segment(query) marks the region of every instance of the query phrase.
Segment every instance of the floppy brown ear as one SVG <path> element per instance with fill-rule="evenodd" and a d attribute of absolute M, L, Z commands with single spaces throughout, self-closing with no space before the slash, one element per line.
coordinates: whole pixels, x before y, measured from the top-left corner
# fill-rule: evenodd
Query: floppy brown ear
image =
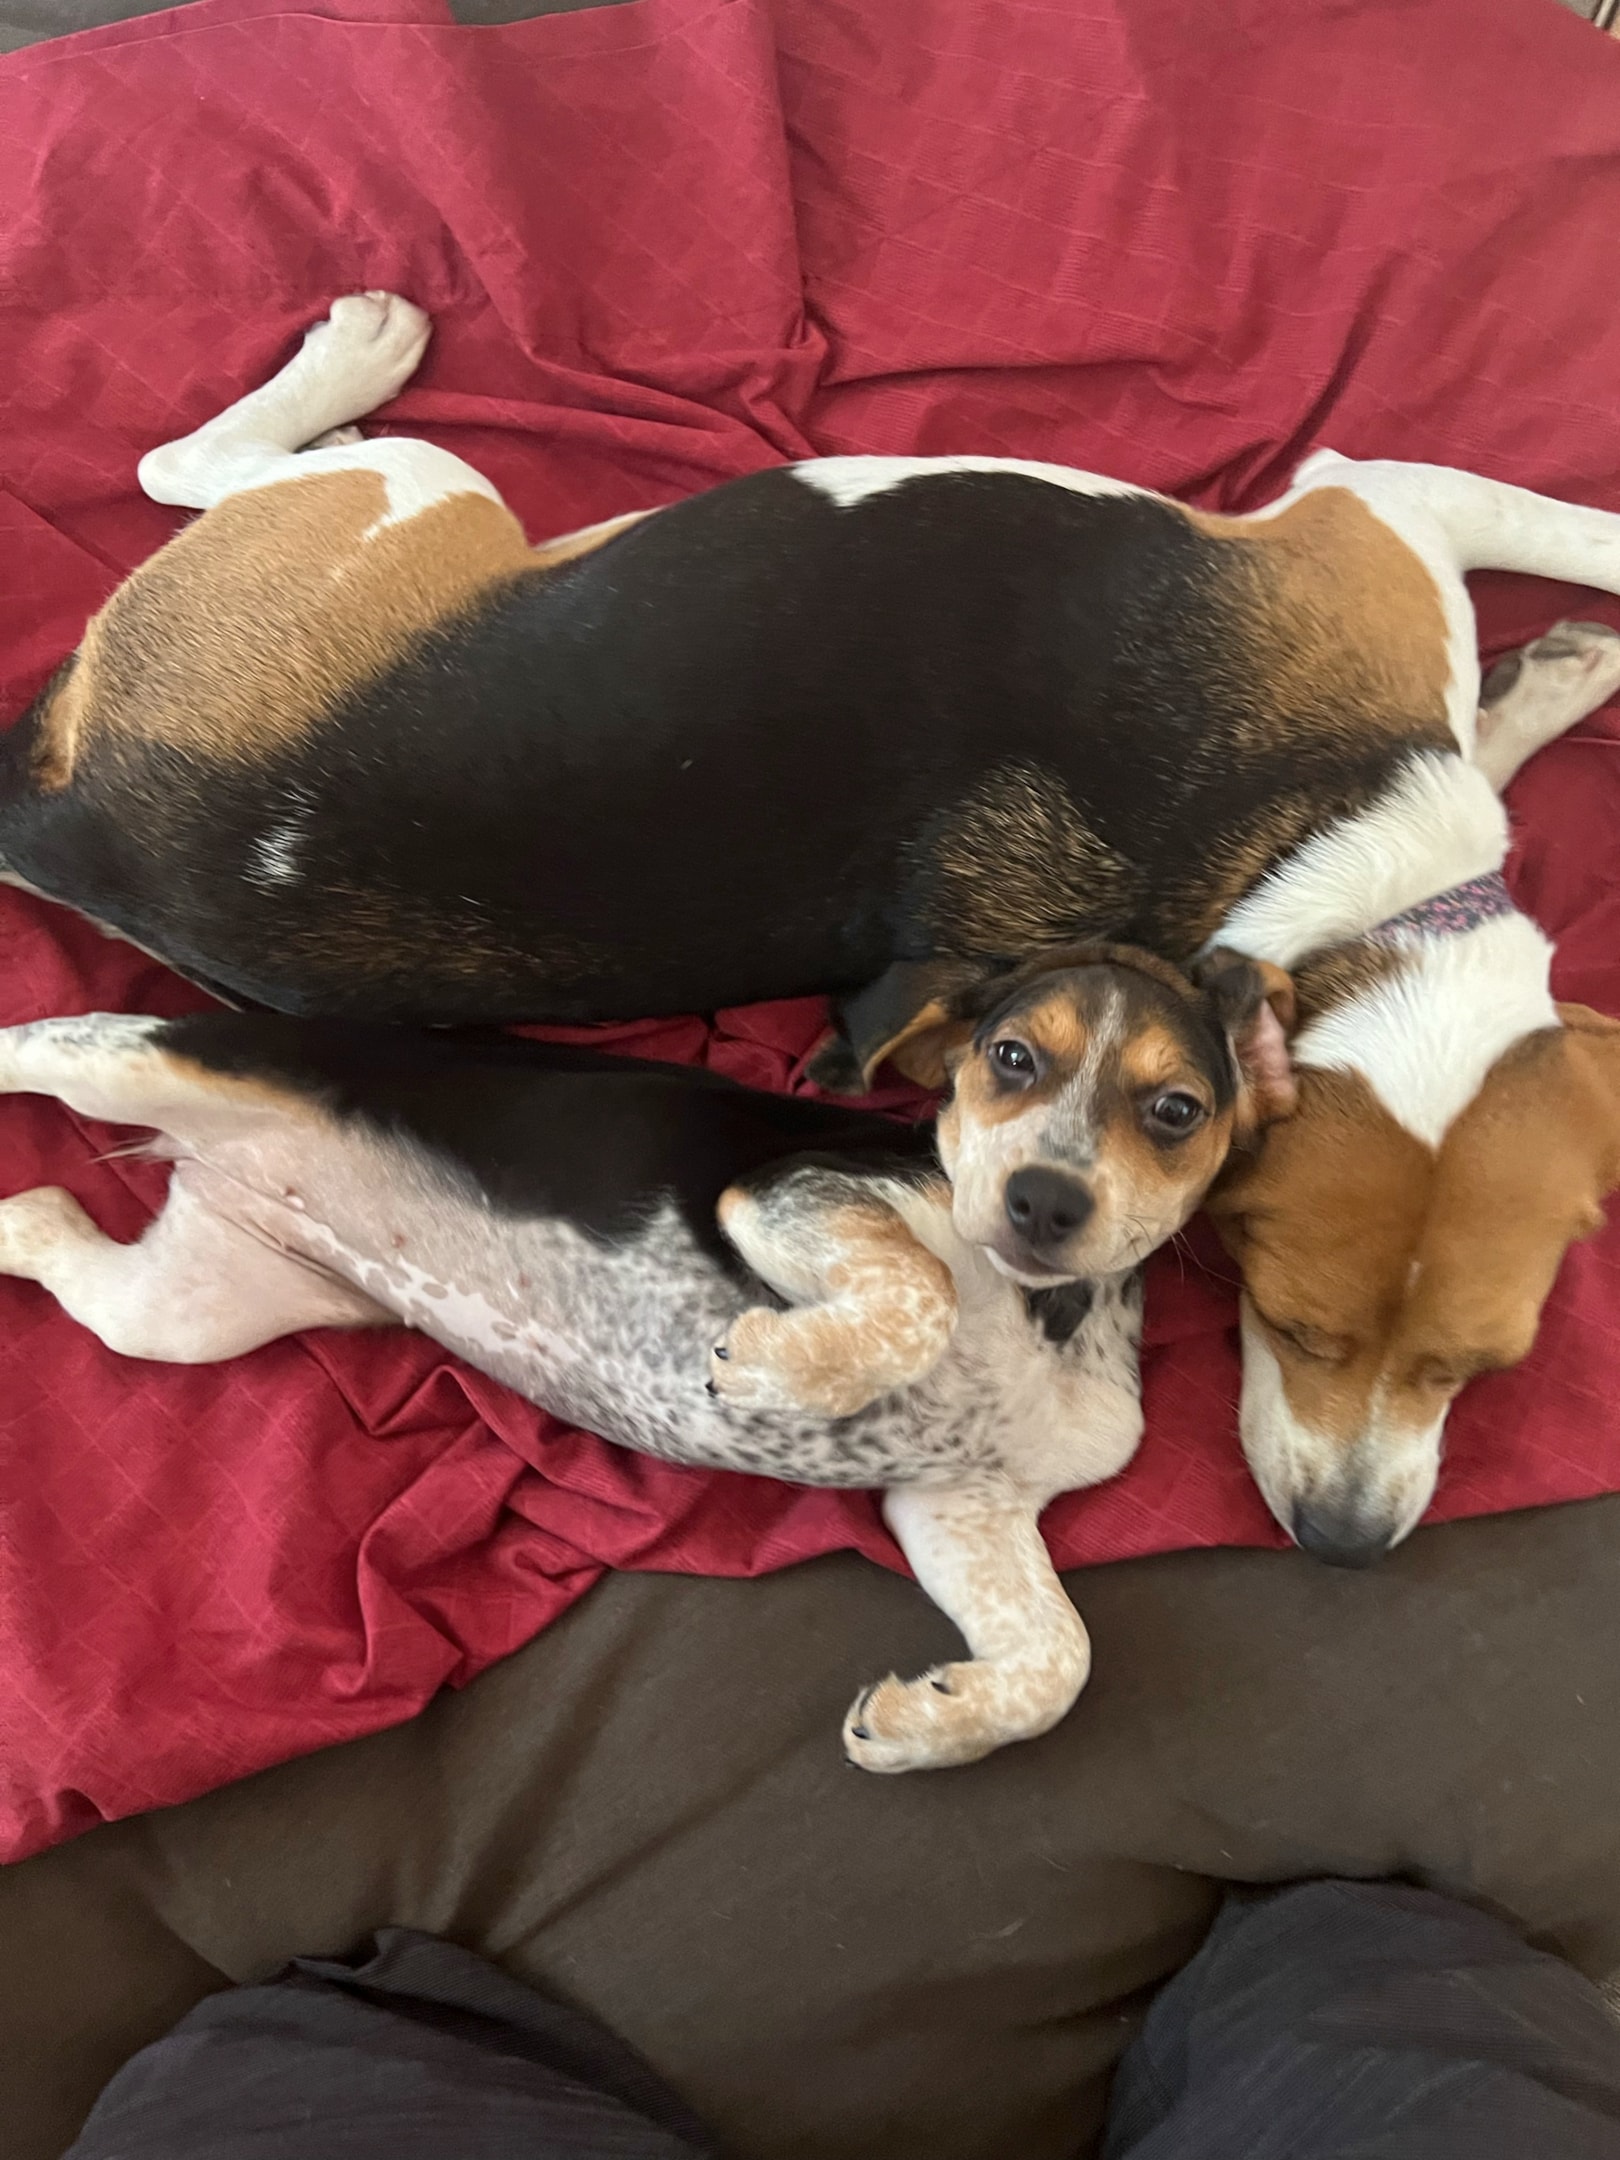
<path fill-rule="evenodd" d="M 1287 1044 L 1297 1016 L 1292 977 L 1276 965 L 1217 946 L 1194 965 L 1191 978 L 1209 1001 L 1215 1021 L 1226 1031 L 1242 1075 L 1256 1123 L 1264 1124 L 1289 1114 L 1295 1107 L 1297 1091 Z"/>
<path fill-rule="evenodd" d="M 879 1068 L 888 1061 L 907 1078 L 935 1090 L 946 1083 L 949 1053 L 971 1038 L 975 1016 L 957 1007 L 961 992 L 984 981 L 985 963 L 933 959 L 892 964 L 875 982 L 837 1004 L 838 1031 L 813 1055 L 808 1076 L 831 1093 L 858 1094 L 869 1091 Z"/>

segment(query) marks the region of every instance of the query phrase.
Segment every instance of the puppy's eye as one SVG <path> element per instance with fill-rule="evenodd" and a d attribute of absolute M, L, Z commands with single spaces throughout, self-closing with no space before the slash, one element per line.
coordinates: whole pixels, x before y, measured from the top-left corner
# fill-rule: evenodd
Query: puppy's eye
<path fill-rule="evenodd" d="M 1145 1119 L 1150 1131 L 1161 1137 L 1180 1138 L 1190 1134 L 1208 1116 L 1205 1107 L 1194 1095 L 1180 1091 L 1169 1091 L 1156 1097 L 1146 1106 Z"/>
<path fill-rule="evenodd" d="M 1014 1039 L 1001 1039 L 991 1044 L 988 1053 L 989 1062 L 997 1074 L 1011 1081 L 1026 1082 L 1034 1077 L 1037 1063 L 1031 1051 L 1022 1043 Z"/>

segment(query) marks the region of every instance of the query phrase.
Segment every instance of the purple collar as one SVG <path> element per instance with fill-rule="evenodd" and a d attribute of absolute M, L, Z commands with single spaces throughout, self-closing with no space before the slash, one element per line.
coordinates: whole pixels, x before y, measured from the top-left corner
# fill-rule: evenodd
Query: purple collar
<path fill-rule="evenodd" d="M 1397 943 L 1408 933 L 1436 936 L 1455 935 L 1516 912 L 1501 871 L 1494 871 L 1449 888 L 1380 923 L 1367 934 L 1375 942 Z"/>

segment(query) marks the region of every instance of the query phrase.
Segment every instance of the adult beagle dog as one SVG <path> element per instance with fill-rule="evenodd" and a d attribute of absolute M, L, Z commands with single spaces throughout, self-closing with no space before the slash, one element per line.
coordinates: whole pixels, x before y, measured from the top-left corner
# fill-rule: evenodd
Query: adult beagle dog
<path fill-rule="evenodd" d="M 830 1486 L 886 1488 L 886 1514 L 920 1581 L 964 1633 L 970 1659 L 864 1690 L 844 1724 L 850 1759 L 881 1772 L 965 1762 L 1057 1722 L 1087 1679 L 1090 1644 L 1036 1528 L 1048 1499 L 1121 1470 L 1140 1439 L 1137 1254 L 1191 1210 L 1254 1109 L 1232 1047 L 1263 1003 L 1259 971 L 1237 962 L 1200 990 L 1143 954 L 1086 951 L 985 992 L 939 1162 L 929 1133 L 844 1105 L 758 1093 L 701 1069 L 650 1065 L 575 1047 L 234 1012 L 165 1021 L 109 1014 L 0 1030 L 0 1091 L 52 1094 L 83 1115 L 156 1130 L 152 1151 L 174 1164 L 164 1208 L 135 1245 L 107 1240 L 65 1191 L 42 1187 L 0 1203 L 0 1271 L 38 1280 L 112 1349 L 140 1358 L 214 1362 L 305 1327 L 411 1323 L 544 1407 L 649 1455 Z M 1068 1222 L 1069 1188 L 1054 1169 L 1032 1170 L 1008 1137 L 1033 1124 L 1050 1150 L 1053 1124 L 1117 1134 L 1134 1176 L 1085 1221 Z M 1033 1290 L 1012 1279 L 1003 1240 L 1021 1218 L 1020 1269 L 1035 1237 L 1060 1278 Z M 1033 1045 L 1061 1085 L 1038 1113 L 1020 1074 Z"/>
<path fill-rule="evenodd" d="M 1297 1021 L 1298 1108 L 1217 1202 L 1246 1283 L 1243 1443 L 1277 1519 L 1323 1558 L 1365 1561 L 1413 1527 L 1433 1490 L 1446 1405 L 1468 1375 L 1523 1355 L 1560 1257 L 1616 1181 L 1620 1035 L 1551 1001 L 1548 943 L 1499 885 L 1508 829 L 1496 793 L 1522 761 L 1620 683 L 1620 637 L 1566 624 L 1481 695 L 1466 570 L 1497 566 L 1620 591 L 1620 519 L 1442 468 L 1311 457 L 1280 501 L 1246 518 L 1202 514 L 1118 481 L 1018 460 L 837 457 L 772 471 L 531 549 L 487 480 L 439 447 L 354 430 L 414 372 L 429 323 L 400 298 L 343 298 L 274 381 L 141 463 L 150 495 L 207 512 L 116 592 L 0 758 L 0 861 L 9 875 L 92 915 L 226 996 L 291 1010 L 421 1022 L 619 1016 L 827 989 L 843 994 L 824 1077 L 854 1088 L 884 1056 L 937 1081 L 965 1029 L 954 1002 L 985 970 L 1075 939 L 1124 939 L 1180 961 L 1222 946 L 1269 964 L 1277 1019 Z"/>

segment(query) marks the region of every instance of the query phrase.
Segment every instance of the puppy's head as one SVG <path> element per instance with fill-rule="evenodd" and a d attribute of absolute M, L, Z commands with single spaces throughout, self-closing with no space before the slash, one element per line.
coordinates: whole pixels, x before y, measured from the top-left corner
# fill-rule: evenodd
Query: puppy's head
<path fill-rule="evenodd" d="M 952 1182 L 955 1227 L 1008 1275 L 1030 1286 L 1112 1272 L 1134 1265 L 1181 1227 L 1198 1207 L 1233 1143 L 1290 1106 L 1292 1086 L 1284 1036 L 1292 1015 L 1292 989 L 1282 972 L 1229 954 L 1214 954 L 1194 980 L 1152 956 L 1126 947 L 1064 947 L 934 1001 L 886 1048 L 903 1070 L 928 1084 L 951 1086 L 938 1126 L 941 1159 Z"/>

